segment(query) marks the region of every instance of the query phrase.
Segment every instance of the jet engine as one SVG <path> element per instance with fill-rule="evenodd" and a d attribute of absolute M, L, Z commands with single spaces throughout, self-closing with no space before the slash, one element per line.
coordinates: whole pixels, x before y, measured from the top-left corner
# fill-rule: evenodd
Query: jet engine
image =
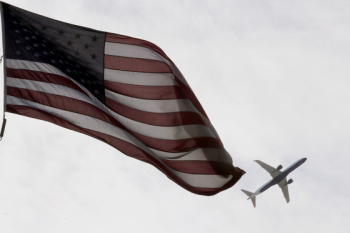
<path fill-rule="evenodd" d="M 293 182 L 293 180 L 291 179 L 289 179 L 287 183 L 288 184 L 294 183 Z"/>
<path fill-rule="evenodd" d="M 276 168 L 276 170 L 280 170 L 284 167 L 281 165 L 280 165 Z"/>

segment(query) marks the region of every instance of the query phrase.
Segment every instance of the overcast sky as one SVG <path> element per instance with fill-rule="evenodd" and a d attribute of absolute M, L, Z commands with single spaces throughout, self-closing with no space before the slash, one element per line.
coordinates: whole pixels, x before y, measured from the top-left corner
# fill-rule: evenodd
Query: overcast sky
<path fill-rule="evenodd" d="M 142 232 L 238 232 L 242 233 L 271 232 L 350 232 L 350 177 L 349 173 L 350 159 L 350 1 L 308 1 L 216 0 L 179 1 L 169 0 L 9 0 L 9 4 L 55 19 L 100 30 L 136 37 L 150 41 L 160 46 L 179 68 L 199 99 L 233 159 L 233 163 L 247 172 L 235 186 L 212 197 L 195 195 L 181 188 L 152 166 L 128 157 L 108 145 L 87 136 L 44 122 L 8 113 L 5 136 L 0 143 L 0 232 L 16 233 L 79 232 L 89 233 Z M 289 187 L 291 203 L 287 204 L 279 188 L 275 186 L 257 197 L 257 209 L 252 204 L 240 189 L 254 191 L 270 179 L 270 175 L 252 160 L 258 159 L 276 168 L 280 164 L 286 167 L 304 156 L 309 159 L 288 177 L 295 181 Z"/>

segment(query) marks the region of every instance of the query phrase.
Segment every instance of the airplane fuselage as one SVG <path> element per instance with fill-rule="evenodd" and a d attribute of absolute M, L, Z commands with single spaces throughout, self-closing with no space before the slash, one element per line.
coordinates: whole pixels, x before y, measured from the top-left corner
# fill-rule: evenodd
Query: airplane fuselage
<path fill-rule="evenodd" d="M 249 197 L 249 199 L 258 195 L 262 193 L 271 187 L 279 183 L 290 173 L 301 165 L 306 161 L 306 158 L 302 158 L 291 165 L 283 171 L 278 175 L 259 188 L 254 194 Z"/>

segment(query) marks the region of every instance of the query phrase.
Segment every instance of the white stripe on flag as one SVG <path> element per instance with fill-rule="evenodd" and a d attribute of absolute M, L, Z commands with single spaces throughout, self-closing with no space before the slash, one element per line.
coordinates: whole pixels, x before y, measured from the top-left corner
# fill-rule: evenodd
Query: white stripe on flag
<path fill-rule="evenodd" d="M 218 175 L 213 175 L 195 174 L 191 174 L 191 175 L 173 170 L 173 173 L 178 177 L 190 185 L 194 187 L 207 188 L 220 188 L 223 186 L 232 179 L 233 175 L 230 175 L 226 177 Z"/>
<path fill-rule="evenodd" d="M 104 79 L 109 81 L 122 83 L 134 85 L 153 86 L 176 86 L 177 84 L 174 78 L 174 75 L 170 73 L 147 73 L 139 72 L 125 71 L 119 70 L 105 69 L 104 72 Z"/>
<path fill-rule="evenodd" d="M 152 100 L 140 99 L 126 96 L 112 92 L 113 91 L 106 90 L 106 97 L 107 97 L 119 103 L 132 108 L 143 111 L 155 113 L 159 113 L 180 112 L 197 112 L 190 101 L 186 99 L 181 99 L 159 100 Z"/>
<path fill-rule="evenodd" d="M 6 66 L 7 68 L 18 69 L 23 69 L 27 70 L 36 71 L 47 73 L 54 74 L 62 76 L 66 78 L 70 78 L 68 76 L 61 71 L 55 67 L 51 65 L 44 63 L 30 61 L 11 59 L 6 59 Z"/>
<path fill-rule="evenodd" d="M 63 86 L 61 85 L 42 82 L 17 78 L 7 77 L 7 86 L 18 88 L 26 89 L 51 94 L 68 97 L 83 101 L 89 103 L 98 107 L 94 101 L 86 95 L 81 92 L 78 91 L 69 87 Z"/>
<path fill-rule="evenodd" d="M 228 153 L 225 149 L 221 148 L 199 148 L 195 150 L 187 152 L 173 153 L 161 151 L 154 149 L 150 148 L 156 155 L 163 159 L 166 159 L 180 161 L 217 161 L 229 163 L 232 163 L 232 160 Z M 224 158 L 226 158 L 229 160 L 224 160 Z"/>
<path fill-rule="evenodd" d="M 124 57 L 145 59 L 156 60 L 164 62 L 167 64 L 170 63 L 170 62 L 159 54 L 154 51 L 144 47 L 133 45 L 117 43 L 110 42 L 106 42 L 105 45 L 105 54 L 108 55 Z"/>

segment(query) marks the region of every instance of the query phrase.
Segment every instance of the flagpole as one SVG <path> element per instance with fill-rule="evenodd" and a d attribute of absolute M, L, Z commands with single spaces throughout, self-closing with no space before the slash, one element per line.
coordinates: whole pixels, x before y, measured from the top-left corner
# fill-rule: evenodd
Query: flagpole
<path fill-rule="evenodd" d="M 6 83 L 6 70 L 5 47 L 5 41 L 4 36 L 5 38 L 4 27 L 4 23 L 3 8 L 1 0 L 0 2 L 0 8 L 1 18 L 2 36 L 2 47 L 3 55 L 1 59 L 1 61 L 3 64 L 3 120 L 1 129 L 0 134 L 0 140 L 1 140 L 4 134 L 4 132 L 6 124 L 5 114 L 7 105 L 6 104 L 6 96 L 7 92 Z"/>

